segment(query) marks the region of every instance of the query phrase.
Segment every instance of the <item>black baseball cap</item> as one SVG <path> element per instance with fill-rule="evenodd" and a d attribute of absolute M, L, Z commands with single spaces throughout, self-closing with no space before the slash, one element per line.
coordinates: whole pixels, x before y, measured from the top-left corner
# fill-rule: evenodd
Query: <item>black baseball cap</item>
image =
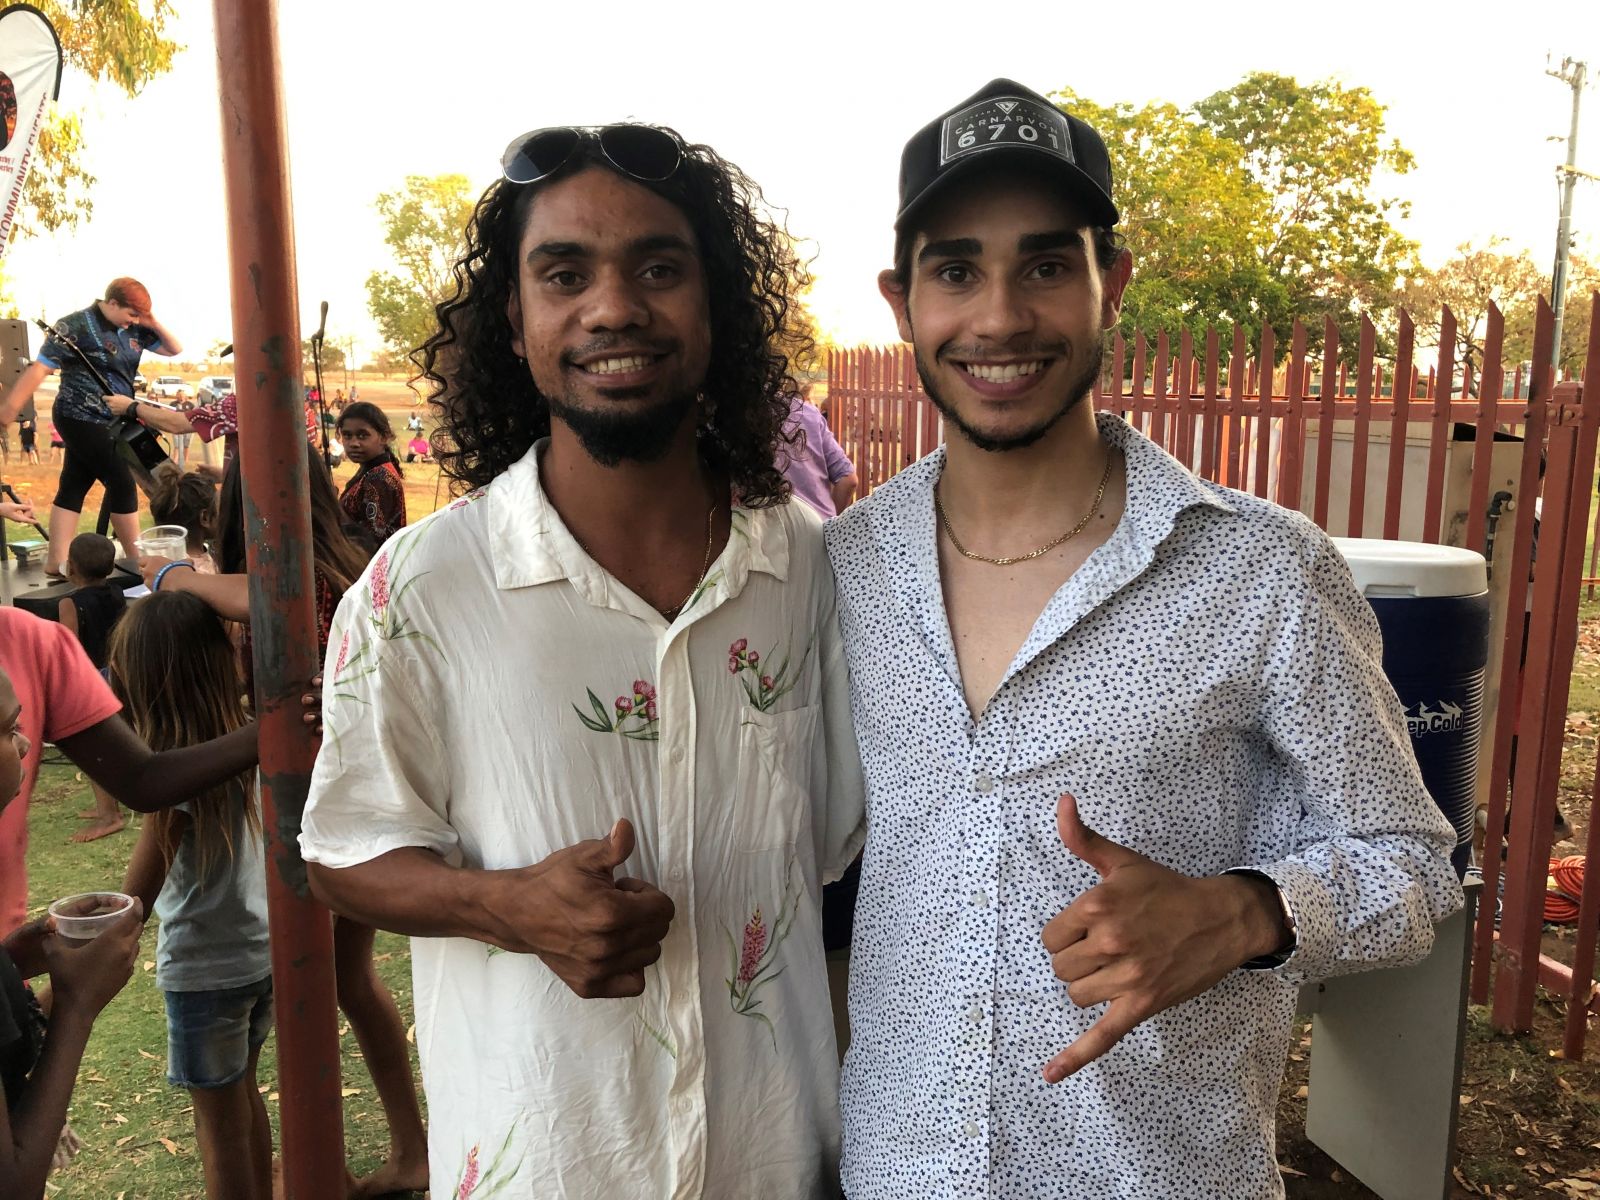
<path fill-rule="evenodd" d="M 1018 165 L 1047 176 L 1080 204 L 1093 225 L 1115 226 L 1120 217 L 1111 197 L 1112 181 L 1108 155 L 1103 139 L 1088 123 L 1057 108 L 1047 98 L 1010 79 L 998 78 L 918 131 L 905 146 L 901 162 L 896 231 L 903 235 L 911 219 L 930 201 L 957 180 L 1000 165 Z"/>

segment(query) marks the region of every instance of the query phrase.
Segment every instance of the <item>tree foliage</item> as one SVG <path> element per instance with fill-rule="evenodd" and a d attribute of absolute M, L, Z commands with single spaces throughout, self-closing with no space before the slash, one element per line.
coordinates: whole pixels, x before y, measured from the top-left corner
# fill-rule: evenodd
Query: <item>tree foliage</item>
<path fill-rule="evenodd" d="M 1119 227 L 1134 257 L 1135 275 L 1125 298 L 1123 327 L 1175 334 L 1184 329 L 1201 338 L 1208 324 L 1238 323 L 1256 331 L 1276 289 L 1255 249 L 1267 237 L 1271 198 L 1242 172 L 1239 148 L 1219 138 L 1171 103 L 1099 105 L 1065 90 L 1051 97 L 1064 109 L 1089 122 L 1105 137 L 1113 165 L 1113 189 L 1121 218 Z"/>
<path fill-rule="evenodd" d="M 110 84 L 130 97 L 136 96 L 150 80 L 170 70 L 179 45 L 164 35 L 175 10 L 167 0 L 33 0 L 57 29 L 67 67 L 87 78 L 92 86 Z M 78 108 L 59 100 L 46 116 L 13 229 L 13 237 L 74 228 L 93 214 L 92 189 L 97 179 L 86 167 L 86 149 Z M 67 75 L 64 91 L 71 86 L 73 75 Z"/>
<path fill-rule="evenodd" d="M 1352 346 L 1361 309 L 1380 319 L 1392 308 L 1396 287 L 1414 268 L 1415 247 L 1390 224 L 1405 206 L 1377 192 L 1381 179 L 1410 170 L 1412 156 L 1384 133 L 1384 109 L 1365 88 L 1348 88 L 1329 80 L 1304 85 L 1287 76 L 1256 72 L 1184 110 L 1166 103 L 1099 105 L 1066 90 L 1052 96 L 1062 108 L 1089 121 L 1106 137 L 1113 167 L 1114 189 L 1136 270 L 1125 304 L 1124 328 L 1201 334 L 1207 325 L 1241 324 L 1253 339 L 1266 322 L 1285 336 L 1296 317 L 1319 336 L 1324 315 L 1332 315 Z"/>
<path fill-rule="evenodd" d="M 1476 379 L 1482 370 L 1490 304 L 1499 308 L 1511 324 L 1522 319 L 1521 314 L 1534 308 L 1546 282 L 1528 253 L 1512 254 L 1503 249 L 1504 240 L 1496 237 L 1480 248 L 1468 242 L 1458 246 L 1455 256 L 1437 270 L 1420 272 L 1403 290 L 1400 301 L 1415 320 L 1420 341 L 1439 341 L 1442 310 L 1447 305 L 1456 321 L 1454 359 Z M 1528 355 L 1532 347 L 1522 347 L 1520 338 L 1512 335 L 1504 343 L 1503 364 L 1509 368 Z M 1531 339 L 1531 319 L 1527 327 Z"/>
<path fill-rule="evenodd" d="M 331 340 L 324 340 L 321 356 L 322 370 L 325 377 L 345 369 L 346 359 L 345 350 Z M 302 343 L 302 363 L 305 371 L 310 375 L 314 358 L 312 338 L 305 338 Z"/>
<path fill-rule="evenodd" d="M 1494 238 L 1483 246 L 1461 244 L 1453 257 L 1436 270 L 1422 272 L 1405 287 L 1400 301 L 1416 320 L 1420 338 L 1437 340 L 1440 330 L 1440 309 L 1448 305 L 1457 323 L 1455 357 L 1476 379 L 1482 371 L 1489 305 L 1493 302 L 1505 318 L 1501 368 L 1508 371 L 1532 359 L 1534 326 L 1540 297 L 1550 298 L 1551 280 L 1527 252 L 1512 253 L 1504 249 L 1504 239 Z M 1600 264 L 1575 255 L 1569 262 L 1566 313 L 1562 331 L 1560 365 L 1563 371 L 1576 374 L 1583 366 L 1589 347 L 1592 294 L 1600 290 Z"/>
<path fill-rule="evenodd" d="M 435 308 L 450 292 L 452 263 L 464 247 L 464 232 L 476 199 L 464 174 L 407 177 L 401 190 L 380 194 L 375 203 L 385 227 L 385 241 L 394 256 L 395 270 L 371 272 L 367 280 L 369 310 L 389 348 L 405 357 L 431 334 L 436 323 Z"/>

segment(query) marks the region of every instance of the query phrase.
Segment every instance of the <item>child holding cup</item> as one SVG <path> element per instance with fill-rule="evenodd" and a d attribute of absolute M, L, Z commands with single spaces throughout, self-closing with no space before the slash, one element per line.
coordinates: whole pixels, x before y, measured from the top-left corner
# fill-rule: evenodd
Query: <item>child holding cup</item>
<path fill-rule="evenodd" d="M 137 961 L 143 913 L 137 902 L 91 940 L 70 943 L 54 931 L 52 917 L 22 925 L 0 944 L 0 1197 L 33 1200 L 44 1197 L 47 1177 L 65 1122 L 73 1085 L 96 1016 L 130 979 Z M 30 743 L 20 728 L 23 708 L 8 674 L 0 668 L 0 810 L 20 793 Z M 48 973 L 54 997 L 51 1016 L 47 1025 L 24 980 Z"/>

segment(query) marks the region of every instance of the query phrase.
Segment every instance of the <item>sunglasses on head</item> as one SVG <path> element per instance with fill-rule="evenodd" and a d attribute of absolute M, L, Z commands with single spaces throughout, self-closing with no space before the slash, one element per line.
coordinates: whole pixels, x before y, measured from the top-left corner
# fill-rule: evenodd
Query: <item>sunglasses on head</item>
<path fill-rule="evenodd" d="M 620 124 L 595 127 L 548 127 L 525 133 L 513 140 L 501 157 L 503 177 L 512 184 L 529 184 L 547 178 L 565 165 L 579 145 L 586 140 L 597 140 L 604 157 L 619 171 L 638 180 L 656 182 L 671 178 L 682 161 L 684 147 L 675 135 L 656 127 L 637 124 Z"/>

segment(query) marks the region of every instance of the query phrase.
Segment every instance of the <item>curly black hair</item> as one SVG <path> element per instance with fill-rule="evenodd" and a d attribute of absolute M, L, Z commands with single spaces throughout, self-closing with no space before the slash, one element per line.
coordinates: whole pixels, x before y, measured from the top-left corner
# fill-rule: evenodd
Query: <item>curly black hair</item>
<path fill-rule="evenodd" d="M 797 384 L 790 361 L 811 353 L 812 344 L 797 296 L 810 284 L 810 274 L 785 227 L 766 214 L 759 186 L 704 144 L 683 144 L 682 162 L 673 175 L 664 181 L 629 180 L 665 198 L 685 215 L 694 233 L 706 276 L 711 342 L 698 444 L 706 469 L 727 476 L 744 505 L 758 507 L 784 502 L 791 492 L 774 459 Z M 439 328 L 413 355 L 440 423 L 435 453 L 455 492 L 484 485 L 502 473 L 550 430 L 550 406 L 513 350 L 507 303 L 518 285 L 518 247 L 532 200 L 540 188 L 592 165 L 615 171 L 594 137 L 584 137 L 558 172 L 531 185 L 495 181 L 480 198 L 466 231 L 466 251 L 453 266 L 454 293 L 435 307 Z"/>

